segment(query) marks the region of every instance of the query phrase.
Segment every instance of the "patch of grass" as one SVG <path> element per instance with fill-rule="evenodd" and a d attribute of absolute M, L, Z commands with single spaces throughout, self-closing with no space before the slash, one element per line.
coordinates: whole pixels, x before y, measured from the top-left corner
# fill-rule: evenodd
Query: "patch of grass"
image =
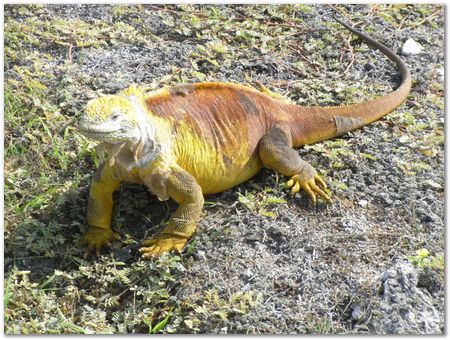
<path fill-rule="evenodd" d="M 417 267 L 422 268 L 428 267 L 429 268 L 436 269 L 442 271 L 444 271 L 444 258 L 442 255 L 436 256 L 430 256 L 430 254 L 428 250 L 424 248 L 423 248 L 416 251 L 416 255 L 409 256 L 408 259 L 410 263 Z"/>
<path fill-rule="evenodd" d="M 350 148 L 348 141 L 343 139 L 334 139 L 325 141 L 311 145 L 307 145 L 303 148 L 306 150 L 313 150 L 319 153 L 327 158 L 331 161 L 331 166 L 336 169 L 342 168 L 346 166 L 344 160 L 350 158 L 354 158 L 355 156 L 354 152 Z"/>
<path fill-rule="evenodd" d="M 40 86 L 36 83 L 30 81 L 25 88 L 13 88 L 7 84 L 5 90 L 5 156 L 8 160 L 5 165 L 5 225 L 7 231 L 19 223 L 26 223 L 32 211 L 41 211 L 57 198 L 57 195 L 76 187 L 80 184 L 78 175 L 65 172 L 69 169 L 74 169 L 77 163 L 78 153 L 82 157 L 83 153 L 81 145 L 76 146 L 67 128 L 61 135 L 57 133 L 58 127 L 68 119 L 58 113 L 55 108 L 46 111 L 29 102 L 40 100 L 44 102 L 44 95 Z"/>
<path fill-rule="evenodd" d="M 324 318 L 323 320 L 319 321 L 311 331 L 311 333 L 316 334 L 332 334 L 333 332 L 333 326 L 332 321 L 329 320 L 329 318 Z"/>
<path fill-rule="evenodd" d="M 164 318 L 153 326 L 152 325 L 148 320 L 144 320 L 144 321 L 147 325 L 149 327 L 148 332 L 150 334 L 156 334 L 162 330 L 166 325 L 172 315 L 173 307 L 172 307 Z"/>
<path fill-rule="evenodd" d="M 194 333 L 198 333 L 205 327 L 205 323 L 208 323 L 208 329 L 212 328 L 217 329 L 224 326 L 228 320 L 247 313 L 249 309 L 254 308 L 261 300 L 262 294 L 250 291 L 244 292 L 237 292 L 233 293 L 226 298 L 221 297 L 216 289 L 206 290 L 203 297 L 197 301 L 185 301 L 186 308 L 192 310 L 182 320 L 184 326 L 190 331 Z"/>
<path fill-rule="evenodd" d="M 5 306 L 5 323 L 9 334 L 75 333 L 88 334 L 144 331 L 149 324 L 154 324 L 149 333 L 156 333 L 162 330 L 170 317 L 172 309 L 162 320 L 155 322 L 164 309 L 164 305 L 168 300 L 170 283 L 175 281 L 174 272 L 181 269 L 178 256 L 165 256 L 154 262 L 136 262 L 130 266 L 124 263 L 105 258 L 93 265 L 82 263 L 78 271 L 67 272 L 57 270 L 41 284 L 30 282 L 29 277 L 30 272 L 13 269 L 6 285 L 7 299 Z M 126 307 L 133 305 L 132 311 Z"/>
<path fill-rule="evenodd" d="M 284 199 L 267 193 L 271 190 L 267 189 L 256 194 L 249 192 L 245 193 L 245 195 L 238 193 L 238 201 L 245 207 L 249 210 L 254 212 L 262 216 L 269 217 L 274 219 L 278 217 L 276 210 L 270 209 L 275 206 L 281 204 L 285 204 L 288 202 Z"/>

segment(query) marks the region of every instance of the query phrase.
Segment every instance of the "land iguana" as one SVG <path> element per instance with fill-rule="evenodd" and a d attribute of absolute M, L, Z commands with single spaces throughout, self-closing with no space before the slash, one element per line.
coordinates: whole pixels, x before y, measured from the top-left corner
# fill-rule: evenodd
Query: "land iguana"
<path fill-rule="evenodd" d="M 231 83 L 209 82 L 177 85 L 146 93 L 142 88 L 133 85 L 115 95 L 105 95 L 88 102 L 84 114 L 79 123 L 79 129 L 85 136 L 101 143 L 100 147 L 108 152 L 108 159 L 102 163 L 94 176 L 90 189 L 87 210 L 88 229 L 84 237 L 84 242 L 87 246 L 85 257 L 109 244 L 117 236 L 110 227 L 113 204 L 112 195 L 122 181 L 126 181 L 143 184 L 162 201 L 171 198 L 179 205 L 176 211 L 160 234 L 154 238 L 144 241 L 140 251 L 143 258 L 147 259 L 172 250 L 180 251 L 195 231 L 200 218 L 204 201 L 203 195 L 221 192 L 242 183 L 253 176 L 264 166 L 290 178 L 285 185 L 293 196 L 302 188 L 315 204 L 317 196 L 330 202 L 325 183 L 310 164 L 303 160 L 293 148 L 335 137 L 359 128 L 376 120 L 395 109 L 405 100 L 411 89 L 411 75 L 405 62 L 387 47 L 341 21 L 341 24 L 372 47 L 379 50 L 395 63 L 401 74 L 402 82 L 395 91 L 366 102 L 344 106 L 320 107 L 303 107 L 281 100 L 266 89 L 260 91 L 251 87 Z"/>

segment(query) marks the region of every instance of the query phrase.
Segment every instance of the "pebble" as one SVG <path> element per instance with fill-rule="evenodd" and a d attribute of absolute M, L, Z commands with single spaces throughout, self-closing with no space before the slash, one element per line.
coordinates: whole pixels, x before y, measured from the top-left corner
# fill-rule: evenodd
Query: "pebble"
<path fill-rule="evenodd" d="M 365 316 L 365 314 L 362 309 L 360 305 L 355 305 L 352 311 L 351 316 L 352 320 L 356 321 L 360 321 L 364 320 Z"/>
<path fill-rule="evenodd" d="M 383 202 L 387 205 L 389 206 L 392 205 L 393 202 L 387 193 L 381 192 L 383 193 L 379 193 L 378 196 L 381 200 Z"/>
<path fill-rule="evenodd" d="M 445 71 L 443 67 L 441 67 L 437 69 L 437 75 L 439 82 L 444 83 L 444 79 Z"/>
<path fill-rule="evenodd" d="M 402 54 L 405 55 L 413 55 L 420 54 L 422 50 L 423 47 L 418 43 L 411 38 L 409 38 L 405 43 L 402 48 Z"/>
<path fill-rule="evenodd" d="M 422 183 L 425 187 L 436 190 L 442 189 L 442 185 L 430 179 L 423 181 Z"/>
<path fill-rule="evenodd" d="M 364 199 L 358 201 L 358 205 L 362 207 L 366 207 L 368 203 L 368 201 Z"/>

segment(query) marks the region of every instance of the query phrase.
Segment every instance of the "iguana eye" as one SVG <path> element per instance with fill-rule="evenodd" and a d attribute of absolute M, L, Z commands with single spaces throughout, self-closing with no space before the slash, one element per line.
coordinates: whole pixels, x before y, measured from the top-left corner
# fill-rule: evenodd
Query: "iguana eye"
<path fill-rule="evenodd" d="M 120 113 L 113 113 L 110 118 L 111 120 L 115 121 L 120 117 Z"/>

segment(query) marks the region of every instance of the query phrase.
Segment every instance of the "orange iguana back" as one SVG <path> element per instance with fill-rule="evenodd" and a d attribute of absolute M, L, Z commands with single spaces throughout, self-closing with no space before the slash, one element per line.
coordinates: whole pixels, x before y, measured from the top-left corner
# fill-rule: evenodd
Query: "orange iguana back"
<path fill-rule="evenodd" d="M 104 96 L 89 102 L 79 126 L 82 133 L 91 138 L 101 142 L 100 147 L 108 151 L 108 159 L 99 167 L 91 185 L 87 213 L 88 230 L 84 239 L 87 246 L 87 254 L 108 244 L 115 236 L 111 228 L 112 194 L 122 180 L 143 184 L 162 201 L 172 197 L 180 206 L 159 236 L 144 242 L 141 252 L 145 259 L 174 249 L 180 251 L 195 230 L 203 205 L 203 194 L 217 193 L 232 187 L 252 177 L 263 167 L 270 168 L 290 178 L 286 184 L 293 196 L 302 188 L 315 203 L 317 195 L 327 201 L 331 200 L 325 191 L 326 185 L 310 164 L 304 161 L 293 148 L 337 136 L 372 122 L 393 110 L 405 100 L 411 88 L 411 77 L 407 66 L 394 52 L 360 32 L 342 23 L 348 29 L 395 62 L 402 75 L 402 82 L 398 89 L 391 93 L 363 103 L 345 106 L 327 107 L 301 107 L 280 99 L 265 89 L 259 91 L 247 86 L 228 83 L 202 83 L 178 85 L 147 93 L 134 85 L 113 96 Z"/>

